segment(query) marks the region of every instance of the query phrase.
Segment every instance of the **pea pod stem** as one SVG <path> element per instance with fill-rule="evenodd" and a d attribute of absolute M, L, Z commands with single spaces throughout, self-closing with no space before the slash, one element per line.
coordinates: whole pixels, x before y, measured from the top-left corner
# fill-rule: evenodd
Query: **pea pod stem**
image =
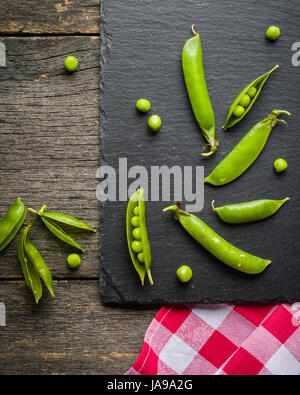
<path fill-rule="evenodd" d="M 47 209 L 47 205 L 43 205 L 39 211 L 38 212 L 30 208 L 28 210 L 36 215 L 27 223 L 27 225 L 30 229 L 36 221 L 39 217 L 39 216 L 43 214 L 43 212 Z"/>
<path fill-rule="evenodd" d="M 163 212 L 172 211 L 176 220 L 178 220 L 185 230 L 200 244 L 208 251 L 219 260 L 234 269 L 247 274 L 261 274 L 271 263 L 271 261 L 260 258 L 243 251 L 226 241 L 201 220 L 197 217 L 180 209 L 179 201 L 173 205 L 164 209 Z"/>

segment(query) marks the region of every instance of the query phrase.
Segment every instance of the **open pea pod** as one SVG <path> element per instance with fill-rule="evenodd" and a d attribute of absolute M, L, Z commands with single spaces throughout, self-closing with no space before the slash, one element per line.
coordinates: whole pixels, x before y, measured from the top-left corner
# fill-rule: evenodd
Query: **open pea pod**
<path fill-rule="evenodd" d="M 243 90 L 237 97 L 234 101 L 229 110 L 227 118 L 223 127 L 225 131 L 233 126 L 239 122 L 246 116 L 253 106 L 258 98 L 265 83 L 270 75 L 274 71 L 280 67 L 277 64 L 273 69 L 259 77 L 247 86 Z"/>
<path fill-rule="evenodd" d="M 147 273 L 151 285 L 153 283 L 150 269 L 151 265 L 151 250 L 146 225 L 146 218 L 144 196 L 143 189 L 136 191 L 131 197 L 127 206 L 126 221 L 126 226 L 128 247 L 132 262 L 136 270 L 140 277 L 142 285 L 144 285 L 144 280 Z"/>

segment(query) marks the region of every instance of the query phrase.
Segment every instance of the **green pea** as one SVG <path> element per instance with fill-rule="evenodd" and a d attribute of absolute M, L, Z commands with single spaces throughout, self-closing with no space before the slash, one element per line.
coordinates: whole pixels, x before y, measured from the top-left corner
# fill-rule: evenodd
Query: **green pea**
<path fill-rule="evenodd" d="M 137 256 L 140 263 L 144 263 L 144 254 L 143 253 L 139 253 Z"/>
<path fill-rule="evenodd" d="M 236 118 L 240 118 L 244 113 L 245 112 L 245 108 L 240 105 L 237 105 L 234 110 L 233 113 L 233 114 Z"/>
<path fill-rule="evenodd" d="M 190 267 L 185 265 L 180 267 L 179 267 L 177 271 L 177 276 L 180 282 L 186 283 L 190 281 L 192 277 L 192 271 Z"/>
<path fill-rule="evenodd" d="M 251 101 L 251 99 L 249 95 L 247 94 L 245 94 L 242 98 L 239 103 L 239 105 L 245 108 L 248 107 Z"/>
<path fill-rule="evenodd" d="M 250 98 L 254 98 L 257 92 L 257 90 L 254 86 L 250 88 L 247 93 Z"/>
<path fill-rule="evenodd" d="M 74 269 L 80 266 L 81 262 L 81 259 L 79 255 L 77 254 L 72 254 L 68 256 L 67 261 L 70 268 Z"/>
<path fill-rule="evenodd" d="M 132 233 L 134 239 L 137 240 L 141 240 L 142 236 L 141 228 L 139 227 L 138 227 L 134 229 Z"/>
<path fill-rule="evenodd" d="M 137 254 L 141 253 L 143 249 L 142 248 L 142 243 L 139 241 L 136 240 L 132 242 L 132 250 Z"/>
<path fill-rule="evenodd" d="M 266 33 L 266 37 L 271 41 L 276 41 L 280 36 L 280 28 L 275 26 L 271 26 L 267 29 Z"/>
<path fill-rule="evenodd" d="M 65 58 L 64 65 L 66 70 L 70 72 L 75 72 L 78 67 L 78 60 L 73 56 L 69 56 Z"/>
<path fill-rule="evenodd" d="M 136 206 L 133 211 L 135 216 L 139 216 L 140 210 L 138 206 Z"/>
<path fill-rule="evenodd" d="M 131 225 L 135 227 L 139 227 L 140 225 L 140 218 L 137 216 L 133 216 L 131 219 Z"/>
<path fill-rule="evenodd" d="M 139 112 L 145 113 L 149 111 L 150 111 L 151 107 L 151 102 L 146 99 L 141 99 L 136 102 L 136 107 Z"/>
<path fill-rule="evenodd" d="M 162 123 L 161 119 L 158 115 L 154 115 L 150 117 L 148 121 L 148 125 L 151 131 L 153 132 L 157 132 L 160 128 Z"/>
<path fill-rule="evenodd" d="M 280 158 L 281 159 L 277 159 L 274 163 L 274 167 L 277 172 L 282 172 L 286 170 L 288 166 L 288 164 L 284 159 Z"/>

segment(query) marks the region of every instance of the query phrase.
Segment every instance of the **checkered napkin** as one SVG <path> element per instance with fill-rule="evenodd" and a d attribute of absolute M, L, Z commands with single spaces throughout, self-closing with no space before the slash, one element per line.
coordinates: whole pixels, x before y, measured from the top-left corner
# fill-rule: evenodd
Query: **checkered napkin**
<path fill-rule="evenodd" d="M 286 305 L 266 306 L 200 305 L 189 307 L 163 307 L 155 317 L 146 333 L 143 347 L 141 353 L 133 367 L 125 374 L 129 375 L 264 375 L 300 375 L 300 314 L 295 314 L 295 307 Z"/>

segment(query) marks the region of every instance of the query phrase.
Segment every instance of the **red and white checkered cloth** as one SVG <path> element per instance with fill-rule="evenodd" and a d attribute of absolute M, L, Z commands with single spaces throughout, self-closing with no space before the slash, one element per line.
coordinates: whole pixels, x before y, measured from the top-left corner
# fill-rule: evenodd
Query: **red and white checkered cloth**
<path fill-rule="evenodd" d="M 163 307 L 155 317 L 146 333 L 143 347 L 141 353 L 133 367 L 125 374 L 130 375 L 254 375 L 300 375 L 300 303 L 291 306 L 287 305 L 268 306 L 198 305 L 189 308 L 185 307 Z"/>

